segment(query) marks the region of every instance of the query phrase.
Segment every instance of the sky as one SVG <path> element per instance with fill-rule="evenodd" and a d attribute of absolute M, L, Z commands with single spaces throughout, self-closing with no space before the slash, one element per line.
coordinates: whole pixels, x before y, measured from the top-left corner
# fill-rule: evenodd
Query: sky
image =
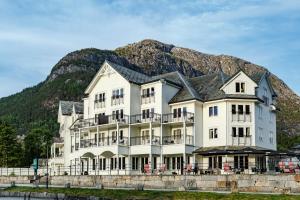
<path fill-rule="evenodd" d="M 33 86 L 46 79 L 52 68 L 60 59 L 68 53 L 80 49 L 92 47 L 103 49 L 112 49 L 145 39 L 152 39 L 182 47 L 190 48 L 201 52 L 218 55 L 223 54 L 231 55 L 245 59 L 253 63 L 264 66 L 283 80 L 298 94 L 300 94 L 300 68 L 298 59 L 300 58 L 300 0 L 197 0 L 193 1 L 173 0 L 134 0 L 130 1 L 124 0 L 97 0 L 72 0 L 68 1 L 58 0 L 41 1 L 21 0 L 0 0 L 0 98 L 22 91 L 22 89 Z"/>

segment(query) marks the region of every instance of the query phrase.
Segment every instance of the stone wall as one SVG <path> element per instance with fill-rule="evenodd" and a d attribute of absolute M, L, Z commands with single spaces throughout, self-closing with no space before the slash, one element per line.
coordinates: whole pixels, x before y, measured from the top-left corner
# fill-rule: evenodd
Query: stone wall
<path fill-rule="evenodd" d="M 207 191 L 221 191 L 244 192 L 261 192 L 284 193 L 300 193 L 300 175 L 204 175 L 200 176 L 56 176 L 51 178 L 51 184 L 56 185 L 63 185 L 70 182 L 71 187 L 79 187 L 83 186 L 88 187 L 121 188 L 133 188 L 144 187 L 144 189 L 160 189 L 164 190 L 168 189 L 177 190 L 186 190 L 184 189 Z"/>
<path fill-rule="evenodd" d="M 300 175 L 293 175 L 280 174 L 276 175 L 212 175 L 190 176 L 144 176 L 140 175 L 132 176 L 76 176 L 54 176 L 49 179 L 52 186 L 62 186 L 70 183 L 71 187 L 92 187 L 117 188 L 156 189 L 167 190 L 165 189 L 174 190 L 185 190 L 218 191 L 247 192 L 261 192 L 284 193 L 300 193 Z M 9 184 L 14 181 L 16 184 L 29 183 L 31 177 L 22 176 L 16 177 L 11 177 L 0 177 L 0 184 Z M 45 176 L 40 182 L 45 182 Z"/>

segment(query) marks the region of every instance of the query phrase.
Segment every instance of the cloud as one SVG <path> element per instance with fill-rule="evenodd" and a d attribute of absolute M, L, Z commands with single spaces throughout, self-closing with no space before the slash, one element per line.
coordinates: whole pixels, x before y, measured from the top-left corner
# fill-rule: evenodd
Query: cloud
<path fill-rule="evenodd" d="M 8 68 L 17 73 L 23 81 L 21 88 L 34 84 L 45 79 L 54 64 L 68 52 L 83 48 L 92 47 L 104 49 L 111 49 L 147 38 L 152 38 L 180 46 L 192 48 L 204 52 L 218 54 L 228 54 L 237 56 L 265 66 L 282 77 L 295 89 L 300 93 L 300 80 L 290 82 L 286 73 L 297 65 L 292 61 L 299 51 L 300 45 L 297 38 L 300 33 L 300 1 L 294 0 L 274 0 L 260 1 L 256 0 L 242 1 L 217 0 L 213 1 L 204 0 L 200 1 L 155 1 L 129 1 L 125 0 L 113 1 L 62 1 L 58 0 L 48 1 L 0 1 L 0 81 L 13 83 L 15 79 L 9 79 L 2 72 Z M 0 96 L 11 94 L 15 92 L 14 88 L 2 90 Z M 25 78 L 33 74 L 35 78 L 28 82 Z"/>

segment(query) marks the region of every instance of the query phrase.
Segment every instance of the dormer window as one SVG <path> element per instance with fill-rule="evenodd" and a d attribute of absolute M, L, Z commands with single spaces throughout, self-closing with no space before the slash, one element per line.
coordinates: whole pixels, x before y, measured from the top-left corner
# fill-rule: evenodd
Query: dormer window
<path fill-rule="evenodd" d="M 243 82 L 236 82 L 236 93 L 245 93 L 245 83 Z"/>

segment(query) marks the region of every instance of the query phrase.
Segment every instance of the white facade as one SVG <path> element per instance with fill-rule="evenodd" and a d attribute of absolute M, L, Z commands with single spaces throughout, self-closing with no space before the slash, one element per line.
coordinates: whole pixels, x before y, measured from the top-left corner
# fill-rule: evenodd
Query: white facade
<path fill-rule="evenodd" d="M 223 91 L 224 95 L 221 99 L 200 100 L 196 98 L 170 103 L 173 98 L 183 88 L 178 84 L 163 78 L 159 79 L 152 79 L 139 83 L 134 83 L 121 73 L 109 62 L 105 62 L 85 92 L 83 115 L 77 114 L 74 109 L 71 115 L 63 115 L 59 109 L 60 136 L 65 140 L 61 147 L 63 154 L 63 162 L 64 170 L 69 174 L 133 174 L 143 172 L 151 172 L 182 173 L 187 166 L 195 163 L 208 162 L 206 157 L 196 156 L 193 152 L 201 147 L 237 146 L 252 147 L 260 147 L 276 151 L 276 114 L 274 110 L 272 89 L 268 83 L 266 75 L 257 83 L 241 71 L 226 81 L 219 89 Z M 55 167 L 55 157 L 51 161 Z"/>

